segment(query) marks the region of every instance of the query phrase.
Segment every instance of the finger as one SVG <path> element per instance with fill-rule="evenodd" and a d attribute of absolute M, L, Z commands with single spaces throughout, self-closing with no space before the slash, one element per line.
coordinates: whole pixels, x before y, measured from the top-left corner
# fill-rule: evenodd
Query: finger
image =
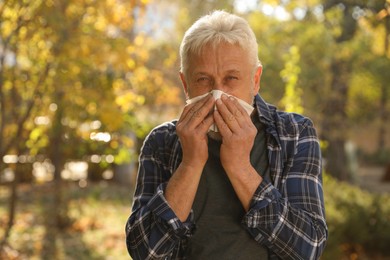
<path fill-rule="evenodd" d="M 214 122 L 214 118 L 212 113 L 209 113 L 207 116 L 201 123 L 198 127 L 198 130 L 201 132 L 207 132 L 208 130 Z"/>
<path fill-rule="evenodd" d="M 217 107 L 220 114 L 222 118 L 229 128 L 233 131 L 237 130 L 240 126 L 237 120 L 236 115 L 238 118 L 239 117 L 241 112 L 237 109 L 230 99 L 226 95 L 222 95 L 221 99 L 217 101 Z"/>
<path fill-rule="evenodd" d="M 179 121 L 183 121 L 183 120 L 189 113 L 193 111 L 192 109 L 197 105 L 197 103 L 201 102 L 207 99 L 207 96 L 197 102 L 193 103 L 190 103 L 186 105 L 185 106 L 183 110 L 179 119 Z"/>
<path fill-rule="evenodd" d="M 214 103 L 214 98 L 210 95 L 209 95 L 204 98 L 193 104 L 187 105 L 185 108 L 181 117 L 181 122 L 184 124 L 190 124 L 195 127 L 203 121 L 207 116 L 210 112 L 213 107 Z"/>
<path fill-rule="evenodd" d="M 232 135 L 232 131 L 231 130 L 223 118 L 221 114 L 218 109 L 214 111 L 214 121 L 217 126 L 220 133 L 222 137 L 228 137 Z"/>
<path fill-rule="evenodd" d="M 226 106 L 229 110 L 229 111 L 235 118 L 238 124 L 242 127 L 252 121 L 246 110 L 244 108 L 238 101 L 237 99 L 231 96 L 225 101 Z"/>
<path fill-rule="evenodd" d="M 197 102 L 188 104 L 185 106 L 179 119 L 179 121 L 183 121 L 188 115 L 193 113 L 194 109 L 196 109 L 196 105 L 197 106 L 203 102 L 207 101 L 208 96 L 205 97 Z"/>
<path fill-rule="evenodd" d="M 189 104 L 185 105 L 185 106 L 180 116 L 178 121 L 183 121 L 183 120 L 187 115 L 190 110 L 194 105 L 195 104 Z"/>

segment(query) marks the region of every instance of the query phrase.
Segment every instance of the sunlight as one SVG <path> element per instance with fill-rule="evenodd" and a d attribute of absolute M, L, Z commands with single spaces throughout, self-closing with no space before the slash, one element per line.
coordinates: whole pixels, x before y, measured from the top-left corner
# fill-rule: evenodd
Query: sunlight
<path fill-rule="evenodd" d="M 92 132 L 90 135 L 90 139 L 95 141 L 99 141 L 108 142 L 111 140 L 111 135 L 109 133 L 105 132 Z"/>
<path fill-rule="evenodd" d="M 240 13 L 243 13 L 252 11 L 259 10 L 263 13 L 268 16 L 272 16 L 281 21 L 285 21 L 291 19 L 291 16 L 282 5 L 273 5 L 266 3 L 262 3 L 258 4 L 258 1 L 254 0 L 244 1 L 246 0 L 236 0 L 234 3 L 235 10 Z"/>
<path fill-rule="evenodd" d="M 286 10 L 283 6 L 279 5 L 278 6 L 274 6 L 269 4 L 263 3 L 265 4 L 261 4 L 261 10 L 265 15 L 269 16 L 273 16 L 278 20 L 282 21 L 286 21 L 290 19 L 291 17 L 291 16 Z"/>
<path fill-rule="evenodd" d="M 286 10 L 283 6 L 278 6 L 275 8 L 274 15 L 276 18 L 277 19 L 281 21 L 286 21 L 290 19 L 291 17 L 291 16 Z"/>
<path fill-rule="evenodd" d="M 50 160 L 46 160 L 43 162 L 34 162 L 33 165 L 32 175 L 34 176 L 36 182 L 41 183 L 51 181 L 54 179 L 54 166 L 48 161 Z"/>
<path fill-rule="evenodd" d="M 49 117 L 45 116 L 39 116 L 34 119 L 34 123 L 37 125 L 47 125 L 51 122 L 50 121 Z"/>
<path fill-rule="evenodd" d="M 240 13 L 244 13 L 252 10 L 256 10 L 257 8 L 257 0 L 236 0 L 234 3 L 234 7 L 236 11 Z"/>
<path fill-rule="evenodd" d="M 76 180 L 86 179 L 88 174 L 88 163 L 81 161 L 72 161 L 74 162 L 70 162 L 66 163 L 64 169 L 61 173 L 61 175 L 63 179 Z"/>
<path fill-rule="evenodd" d="M 261 9 L 264 14 L 269 16 L 273 15 L 274 11 L 275 8 L 272 5 L 268 4 L 262 4 L 262 8 Z"/>
<path fill-rule="evenodd" d="M 3 162 L 7 164 L 17 163 L 18 161 L 18 156 L 16 155 L 5 155 L 3 158 Z"/>

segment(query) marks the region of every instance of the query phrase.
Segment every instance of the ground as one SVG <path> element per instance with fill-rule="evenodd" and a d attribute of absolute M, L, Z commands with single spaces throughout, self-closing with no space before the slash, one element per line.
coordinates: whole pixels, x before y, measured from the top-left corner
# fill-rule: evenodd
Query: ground
<path fill-rule="evenodd" d="M 49 259 L 106 260 L 113 259 L 118 260 L 129 259 L 125 244 L 125 223 L 130 213 L 132 190 L 128 187 L 112 183 L 101 182 L 103 183 L 91 183 L 85 188 L 79 188 L 75 183 L 67 184 L 64 190 L 69 199 L 69 208 L 68 213 L 72 222 L 68 226 L 61 230 L 56 229 L 51 226 L 52 216 L 47 214 L 52 201 L 53 184 L 21 184 L 18 190 L 20 196 L 17 208 L 16 222 L 12 230 L 7 249 L 7 256 L 0 255 L 0 259 L 16 259 L 20 260 Z M 9 189 L 0 185 L 0 226 L 5 228 L 7 221 L 7 201 L 9 197 Z M 0 228 L 0 240 L 3 236 L 4 229 Z"/>
<path fill-rule="evenodd" d="M 15 225 L 12 230 L 6 255 L 0 255 L 0 259 L 9 260 L 15 259 L 19 260 L 52 259 L 108 260 L 112 259 L 119 260 L 130 259 L 126 250 L 124 226 L 130 213 L 133 188 L 111 182 L 100 182 L 98 183 L 88 183 L 87 187 L 81 188 L 75 183 L 66 183 L 64 192 L 69 200 L 69 214 L 71 221 L 70 225 L 60 231 L 55 229 L 51 226 L 52 220 L 49 209 L 53 202 L 52 196 L 55 191 L 54 187 L 51 183 L 33 184 L 21 184 L 18 189 L 19 198 Z M 379 167 L 360 167 L 356 179 L 356 184 L 365 189 L 373 192 L 390 194 L 390 182 L 385 183 L 381 181 L 385 170 Z M 7 221 L 7 211 L 9 195 L 9 187 L 0 186 L 0 226 L 5 228 Z M 0 227 L 0 240 L 3 236 L 4 229 Z"/>
<path fill-rule="evenodd" d="M 358 185 L 362 188 L 372 192 L 379 193 L 389 193 L 390 195 L 390 182 L 385 182 L 384 183 L 383 178 L 385 171 L 384 167 L 374 166 L 363 166 L 365 167 L 360 167 L 358 171 L 358 177 L 356 181 Z"/>

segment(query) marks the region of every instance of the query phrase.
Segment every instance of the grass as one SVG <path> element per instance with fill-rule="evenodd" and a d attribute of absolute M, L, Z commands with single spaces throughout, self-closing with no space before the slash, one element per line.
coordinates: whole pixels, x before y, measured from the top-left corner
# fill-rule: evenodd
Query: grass
<path fill-rule="evenodd" d="M 19 186 L 18 190 L 19 198 L 17 208 L 15 223 L 11 232 L 6 253 L 5 259 L 70 259 L 113 259 L 117 260 L 126 259 L 131 259 L 127 252 L 125 242 L 124 226 L 130 213 L 132 192 L 131 188 L 112 183 L 103 182 L 90 184 L 85 188 L 81 188 L 74 183 L 68 183 L 64 186 L 63 191 L 68 200 L 68 214 L 70 221 L 66 228 L 60 230 L 52 226 L 52 215 L 48 214 L 53 204 L 54 187 L 51 183 L 41 184 L 24 184 Z M 9 188 L 0 185 L 0 226 L 5 227 L 8 216 L 7 210 L 9 195 Z M 0 228 L 0 238 L 4 237 L 4 229 Z"/>
<path fill-rule="evenodd" d="M 111 260 L 131 259 L 127 252 L 125 242 L 124 226 L 131 210 L 132 188 L 110 182 L 90 183 L 86 188 L 81 188 L 75 183 L 66 183 L 63 188 L 63 192 L 69 201 L 67 210 L 70 221 L 66 228 L 59 230 L 53 227 L 53 199 L 55 188 L 52 183 L 38 184 L 24 184 L 19 186 L 18 191 L 19 197 L 15 224 L 12 230 L 7 249 L 7 257 L 0 255 L 0 259 L 5 260 L 44 259 Z M 337 181 L 329 176 L 325 175 L 324 180 L 325 199 L 329 232 L 329 240 L 322 259 L 374 259 L 379 260 L 390 259 L 388 247 L 390 239 L 390 197 L 388 193 L 380 195 L 365 191 L 355 186 Z M 0 185 L 0 227 L 6 227 L 8 214 L 6 209 L 9 197 L 9 188 Z M 0 228 L 0 240 L 3 236 L 4 229 Z"/>

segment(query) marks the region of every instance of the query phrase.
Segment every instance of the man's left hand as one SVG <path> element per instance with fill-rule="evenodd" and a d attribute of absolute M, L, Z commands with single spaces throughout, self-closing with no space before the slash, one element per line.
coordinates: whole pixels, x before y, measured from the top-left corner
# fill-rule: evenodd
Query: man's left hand
<path fill-rule="evenodd" d="M 243 169 L 251 168 L 250 157 L 250 153 L 252 149 L 257 132 L 257 130 L 250 117 L 245 110 L 234 97 L 229 97 L 224 94 L 216 101 L 217 109 L 214 113 L 214 119 L 217 126 L 222 137 L 222 143 L 220 152 L 221 162 L 226 172 L 241 172 Z"/>

